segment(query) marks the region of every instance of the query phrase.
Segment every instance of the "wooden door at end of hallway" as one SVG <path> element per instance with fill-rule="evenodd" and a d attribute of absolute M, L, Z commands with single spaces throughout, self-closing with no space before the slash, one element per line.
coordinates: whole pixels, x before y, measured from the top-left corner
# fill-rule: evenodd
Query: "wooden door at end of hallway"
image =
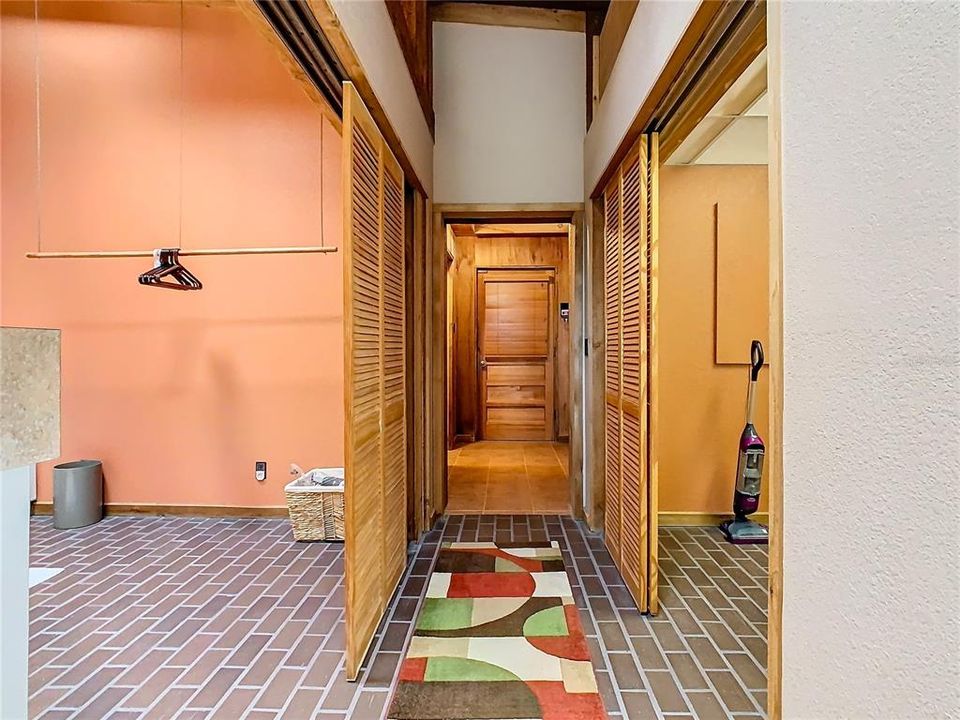
<path fill-rule="evenodd" d="M 555 270 L 477 270 L 477 305 L 480 388 L 480 428 L 483 440 L 553 440 L 555 432 L 554 411 L 554 390 L 555 332 L 552 313 L 555 289 Z"/>

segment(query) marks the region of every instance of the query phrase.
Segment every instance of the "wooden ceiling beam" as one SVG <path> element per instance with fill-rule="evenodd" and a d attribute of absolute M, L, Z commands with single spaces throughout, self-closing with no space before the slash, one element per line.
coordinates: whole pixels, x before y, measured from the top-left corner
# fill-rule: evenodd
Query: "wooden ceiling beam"
<path fill-rule="evenodd" d="M 584 33 L 586 24 L 586 13 L 581 10 L 552 9 L 494 4 L 459 2 L 439 2 L 430 6 L 431 20 L 435 22 L 449 22 L 471 24 L 554 30 Z"/>

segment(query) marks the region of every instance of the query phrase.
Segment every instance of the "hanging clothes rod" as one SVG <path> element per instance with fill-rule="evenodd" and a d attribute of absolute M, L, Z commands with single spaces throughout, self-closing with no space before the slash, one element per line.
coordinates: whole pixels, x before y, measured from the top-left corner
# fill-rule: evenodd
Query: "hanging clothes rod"
<path fill-rule="evenodd" d="M 181 257 L 198 256 L 247 255 L 286 254 L 337 253 L 339 249 L 335 246 L 293 246 L 286 247 L 235 248 L 180 250 L 177 254 Z M 154 257 L 154 250 L 131 250 L 129 251 L 43 251 L 26 253 L 27 258 L 45 259 L 58 258 L 68 259 L 87 258 L 117 258 Z"/>

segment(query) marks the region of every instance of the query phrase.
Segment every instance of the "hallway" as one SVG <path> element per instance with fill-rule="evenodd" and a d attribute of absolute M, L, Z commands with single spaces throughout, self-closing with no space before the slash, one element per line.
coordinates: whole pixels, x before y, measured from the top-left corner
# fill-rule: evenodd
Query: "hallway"
<path fill-rule="evenodd" d="M 569 514 L 569 488 L 567 471 L 568 453 L 566 444 L 557 442 L 504 442 L 482 441 L 456 448 L 449 453 L 448 513 L 505 514 Z"/>

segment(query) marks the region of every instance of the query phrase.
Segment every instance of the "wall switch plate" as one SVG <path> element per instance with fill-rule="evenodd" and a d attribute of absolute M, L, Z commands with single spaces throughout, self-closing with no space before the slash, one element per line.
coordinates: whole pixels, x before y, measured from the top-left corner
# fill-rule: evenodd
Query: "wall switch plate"
<path fill-rule="evenodd" d="M 256 480 L 261 482 L 265 480 L 267 475 L 267 465 L 266 461 L 256 461 L 255 466 L 255 476 Z"/>

